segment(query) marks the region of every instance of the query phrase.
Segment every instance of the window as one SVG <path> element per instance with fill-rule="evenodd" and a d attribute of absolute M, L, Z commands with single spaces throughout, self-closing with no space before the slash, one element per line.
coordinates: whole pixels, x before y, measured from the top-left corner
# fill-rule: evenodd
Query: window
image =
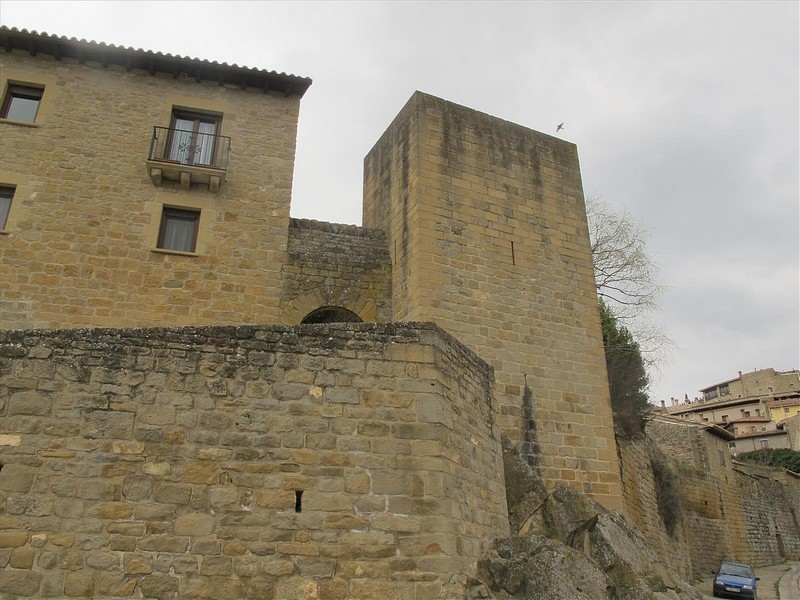
<path fill-rule="evenodd" d="M 724 384 L 719 387 L 719 393 L 721 396 L 730 394 L 729 384 Z"/>
<path fill-rule="evenodd" d="M 721 466 L 725 466 L 725 454 L 723 450 L 718 450 L 718 455 L 719 461 Z"/>
<path fill-rule="evenodd" d="M 784 410 L 784 414 L 789 414 L 790 410 L 788 407 L 785 407 Z"/>
<path fill-rule="evenodd" d="M 717 388 L 712 388 L 714 389 L 707 390 L 705 393 L 705 398 L 706 400 L 710 400 L 715 398 L 718 396 L 718 392 Z"/>
<path fill-rule="evenodd" d="M 766 449 L 769 448 L 769 441 L 765 439 L 761 440 L 760 441 L 760 446 L 762 449 Z"/>
<path fill-rule="evenodd" d="M 218 131 L 221 120 L 220 116 L 179 111 L 174 111 L 167 146 L 167 158 L 183 164 L 215 166 L 217 162 L 217 147 Z"/>
<path fill-rule="evenodd" d="M 197 235 L 201 211 L 164 207 L 162 215 L 161 223 L 157 245 L 158 248 L 183 252 L 194 252 L 196 248 Z"/>
<path fill-rule="evenodd" d="M 728 415 L 722 415 L 722 420 L 724 423 L 728 423 L 729 422 L 729 418 Z"/>
<path fill-rule="evenodd" d="M 5 229 L 11 205 L 15 191 L 15 188 L 10 186 L 0 186 L 0 230 Z"/>
<path fill-rule="evenodd" d="M 9 84 L 6 94 L 3 101 L 2 110 L 0 117 L 7 119 L 33 123 L 35 120 L 43 94 L 43 89 L 41 88 L 15 84 Z"/>

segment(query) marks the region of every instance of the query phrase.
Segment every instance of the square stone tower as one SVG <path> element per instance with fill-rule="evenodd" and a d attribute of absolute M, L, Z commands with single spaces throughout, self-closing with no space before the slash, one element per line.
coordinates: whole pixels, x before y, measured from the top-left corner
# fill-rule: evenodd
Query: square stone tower
<path fill-rule="evenodd" d="M 457 337 L 496 368 L 497 421 L 541 473 L 549 487 L 563 482 L 584 492 L 610 508 L 621 508 L 621 489 L 599 315 L 577 151 L 573 144 L 419 92 L 415 93 L 365 159 L 363 225 L 386 230 L 393 267 L 393 320 L 433 321 Z"/>

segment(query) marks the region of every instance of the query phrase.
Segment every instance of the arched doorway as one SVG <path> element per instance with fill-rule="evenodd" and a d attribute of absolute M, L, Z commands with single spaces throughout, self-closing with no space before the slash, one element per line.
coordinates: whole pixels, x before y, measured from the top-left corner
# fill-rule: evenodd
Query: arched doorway
<path fill-rule="evenodd" d="M 348 322 L 362 322 L 362 319 L 355 313 L 345 308 L 337 306 L 324 306 L 316 309 L 307 314 L 301 321 L 301 324 L 316 324 L 325 323 Z"/>

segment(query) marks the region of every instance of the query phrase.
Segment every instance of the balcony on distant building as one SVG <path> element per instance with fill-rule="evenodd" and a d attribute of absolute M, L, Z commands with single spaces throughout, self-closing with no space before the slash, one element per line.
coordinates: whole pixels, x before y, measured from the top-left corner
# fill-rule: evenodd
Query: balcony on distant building
<path fill-rule="evenodd" d="M 226 179 L 231 143 L 231 137 L 216 135 L 216 127 L 205 127 L 201 126 L 190 129 L 176 129 L 154 126 L 147 163 L 148 173 L 155 185 L 161 185 L 163 180 L 180 182 L 182 188 L 188 190 L 192 184 L 207 184 L 210 192 L 217 192 Z"/>

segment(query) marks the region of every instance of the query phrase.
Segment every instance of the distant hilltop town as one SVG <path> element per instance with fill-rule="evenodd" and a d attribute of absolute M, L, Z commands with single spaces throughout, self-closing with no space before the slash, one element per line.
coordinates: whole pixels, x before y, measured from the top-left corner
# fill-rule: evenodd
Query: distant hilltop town
<path fill-rule="evenodd" d="M 720 427 L 734 434 L 735 439 L 730 442 L 731 450 L 737 453 L 769 448 L 789 448 L 800 451 L 800 370 L 782 371 L 769 368 L 744 373 L 740 370 L 737 377 L 701 389 L 702 396 L 690 401 L 687 395 L 683 402 L 671 397 L 669 407 L 663 399 L 657 412 L 675 417 Z"/>

